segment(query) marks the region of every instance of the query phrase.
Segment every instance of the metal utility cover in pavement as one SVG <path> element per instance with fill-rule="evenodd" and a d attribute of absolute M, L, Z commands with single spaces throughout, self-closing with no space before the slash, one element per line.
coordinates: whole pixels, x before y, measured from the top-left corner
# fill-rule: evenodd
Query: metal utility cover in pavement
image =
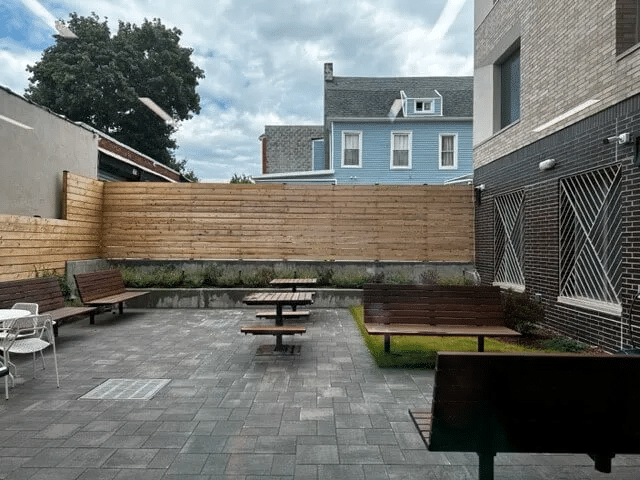
<path fill-rule="evenodd" d="M 147 400 L 151 398 L 163 387 L 170 382 L 170 379 L 109 379 L 104 382 L 81 397 L 81 399 L 110 400 Z"/>

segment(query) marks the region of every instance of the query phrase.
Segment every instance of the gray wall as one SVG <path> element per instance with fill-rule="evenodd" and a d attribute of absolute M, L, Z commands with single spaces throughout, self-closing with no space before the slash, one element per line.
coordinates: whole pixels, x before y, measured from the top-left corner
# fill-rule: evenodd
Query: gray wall
<path fill-rule="evenodd" d="M 322 126 L 283 126 L 265 126 L 265 133 L 267 145 L 267 152 L 266 171 L 262 172 L 264 174 L 269 174 L 289 172 L 301 172 L 313 170 L 312 159 L 312 140 L 322 138 Z"/>
<path fill-rule="evenodd" d="M 0 88 L 0 115 L 4 116 L 33 128 L 33 130 L 27 130 L 4 120 L 0 120 L 0 214 L 31 216 L 37 215 L 46 218 L 61 218 L 62 210 L 62 179 L 64 170 L 97 179 L 97 151 L 98 140 L 93 133 L 79 126 L 27 101 L 23 98 L 5 89 Z"/>

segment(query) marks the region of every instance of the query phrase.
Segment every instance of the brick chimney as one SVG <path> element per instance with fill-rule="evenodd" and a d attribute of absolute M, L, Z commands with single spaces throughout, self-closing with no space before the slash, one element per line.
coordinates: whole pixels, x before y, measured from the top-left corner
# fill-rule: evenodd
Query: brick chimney
<path fill-rule="evenodd" d="M 333 81 L 333 63 L 325 63 L 324 66 L 324 78 L 326 82 L 330 82 Z"/>

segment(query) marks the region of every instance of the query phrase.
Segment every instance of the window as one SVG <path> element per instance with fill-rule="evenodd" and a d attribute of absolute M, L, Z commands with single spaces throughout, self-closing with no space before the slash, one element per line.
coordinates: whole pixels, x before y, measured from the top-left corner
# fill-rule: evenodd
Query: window
<path fill-rule="evenodd" d="M 391 168 L 411 168 L 411 158 L 412 136 L 412 132 L 392 132 L 391 145 Z"/>
<path fill-rule="evenodd" d="M 503 128 L 519 120 L 520 116 L 520 49 L 519 45 L 514 52 L 509 54 L 503 62 L 499 65 L 500 71 L 500 117 L 501 121 L 500 128 Z"/>
<path fill-rule="evenodd" d="M 618 314 L 621 312 L 620 305 L 622 263 L 621 191 L 620 166 L 613 166 L 561 180 L 560 185 L 560 301 Z"/>
<path fill-rule="evenodd" d="M 439 169 L 457 169 L 457 134 L 452 134 L 444 133 L 440 134 L 439 147 Z"/>
<path fill-rule="evenodd" d="M 524 194 L 521 190 L 513 193 L 496 197 L 494 207 L 494 283 L 517 289 L 523 289 L 525 284 L 523 271 L 524 259 Z"/>
<path fill-rule="evenodd" d="M 416 100 L 415 105 L 415 109 L 416 113 L 433 113 L 434 109 L 434 104 L 432 100 L 422 99 L 420 100 Z"/>
<path fill-rule="evenodd" d="M 342 133 L 343 146 L 342 167 L 361 167 L 361 132 L 350 132 L 346 131 Z"/>
<path fill-rule="evenodd" d="M 616 51 L 618 55 L 640 42 L 640 0 L 616 0 Z"/>

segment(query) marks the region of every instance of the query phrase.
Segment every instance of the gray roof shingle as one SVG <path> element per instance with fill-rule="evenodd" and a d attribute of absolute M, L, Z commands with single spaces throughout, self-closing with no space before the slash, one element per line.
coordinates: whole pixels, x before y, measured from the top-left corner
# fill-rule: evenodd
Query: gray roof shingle
<path fill-rule="evenodd" d="M 390 78 L 378 77 L 333 77 L 333 81 L 325 81 L 325 118 L 386 118 L 393 101 L 400 98 L 400 92 L 402 89 L 409 98 L 430 98 L 437 97 L 436 90 L 443 96 L 444 117 L 473 117 L 473 77 L 464 77 L 394 77 Z"/>

